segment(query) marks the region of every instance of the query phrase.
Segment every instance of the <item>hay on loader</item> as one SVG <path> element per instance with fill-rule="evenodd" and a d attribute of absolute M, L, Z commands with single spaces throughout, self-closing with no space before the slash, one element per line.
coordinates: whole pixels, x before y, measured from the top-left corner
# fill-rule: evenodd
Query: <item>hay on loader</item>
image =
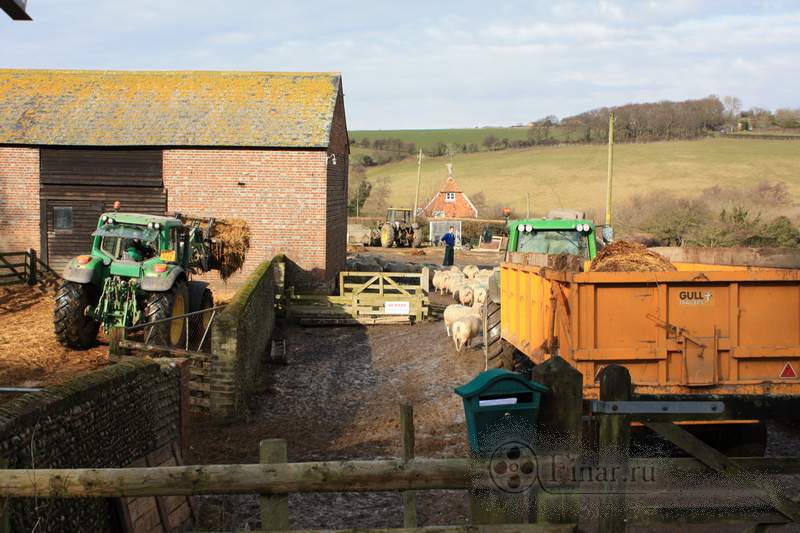
<path fill-rule="evenodd" d="M 223 220 L 217 220 L 214 225 L 212 238 L 223 243 L 223 250 L 222 257 L 217 258 L 220 275 L 223 280 L 226 280 L 243 267 L 250 244 L 250 232 L 246 221 L 239 219 L 227 219 Z"/>
<path fill-rule="evenodd" d="M 212 267 L 218 270 L 222 279 L 226 280 L 243 267 L 250 244 L 250 231 L 246 221 L 241 219 L 232 218 L 230 219 L 215 219 L 211 240 L 217 241 L 217 245 L 212 246 Z M 183 216 L 181 219 L 184 224 L 198 224 L 203 230 L 207 228 L 208 220 Z"/>
<path fill-rule="evenodd" d="M 676 271 L 674 265 L 658 254 L 649 250 L 641 244 L 623 241 L 618 241 L 608 245 L 601 251 L 597 255 L 591 264 L 590 271 L 599 272 L 643 272 Z"/>

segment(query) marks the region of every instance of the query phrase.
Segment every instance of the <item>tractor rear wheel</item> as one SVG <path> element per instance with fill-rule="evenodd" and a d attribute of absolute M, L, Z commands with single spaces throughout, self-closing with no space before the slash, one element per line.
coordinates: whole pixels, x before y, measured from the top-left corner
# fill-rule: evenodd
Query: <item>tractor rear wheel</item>
<path fill-rule="evenodd" d="M 514 357 L 515 347 L 501 338 L 500 309 L 500 304 L 490 301 L 484 307 L 485 334 L 484 343 L 484 349 L 488 368 L 501 368 L 514 371 Z"/>
<path fill-rule="evenodd" d="M 150 293 L 145 303 L 144 317 L 146 322 L 153 322 L 189 313 L 189 298 L 187 286 L 183 280 L 175 283 L 169 291 Z M 186 321 L 180 319 L 159 323 L 147 329 L 147 343 L 156 345 L 181 348 L 185 346 L 186 333 Z"/>
<path fill-rule="evenodd" d="M 395 231 L 394 227 L 390 224 L 384 224 L 381 229 L 380 239 L 381 243 L 381 246 L 386 248 L 391 247 L 395 240 Z"/>
<path fill-rule="evenodd" d="M 92 285 L 66 281 L 61 284 L 55 297 L 54 318 L 54 332 L 60 344 L 73 349 L 87 349 L 95 343 L 100 325 L 101 324 L 86 314 L 87 307 L 96 304 L 98 297 L 96 288 Z"/>

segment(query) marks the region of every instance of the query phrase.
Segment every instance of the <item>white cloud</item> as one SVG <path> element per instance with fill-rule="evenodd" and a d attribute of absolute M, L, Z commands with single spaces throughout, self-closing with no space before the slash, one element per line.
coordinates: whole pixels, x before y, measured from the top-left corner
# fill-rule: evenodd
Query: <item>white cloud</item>
<path fill-rule="evenodd" d="M 21 25 L 0 19 L 0 47 L 17 52 L 4 58 L 4 67 L 296 70 L 342 71 L 350 128 L 435 127 L 517 123 L 549 114 L 563 116 L 597 107 L 637 101 L 699 97 L 714 93 L 740 95 L 746 106 L 779 107 L 800 105 L 795 87 L 800 79 L 800 67 L 794 57 L 800 46 L 800 5 L 792 2 L 747 3 L 679 0 L 641 2 L 518 0 L 488 4 L 475 0 L 393 3 L 348 1 L 335 6 L 321 0 L 300 3 L 241 1 L 222 9 L 214 0 L 144 0 L 134 3 L 124 0 L 38 0 L 29 6 L 35 22 Z"/>

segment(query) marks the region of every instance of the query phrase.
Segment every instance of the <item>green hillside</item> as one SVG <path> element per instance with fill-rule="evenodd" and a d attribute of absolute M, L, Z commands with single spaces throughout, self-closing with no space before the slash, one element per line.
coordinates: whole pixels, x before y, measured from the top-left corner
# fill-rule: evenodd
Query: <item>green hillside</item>
<path fill-rule="evenodd" d="M 372 143 L 376 139 L 398 139 L 404 142 L 413 142 L 417 148 L 421 148 L 427 151 L 440 142 L 447 144 L 476 144 L 479 150 L 486 150 L 482 143 L 488 136 L 493 136 L 499 141 L 506 138 L 510 141 L 528 139 L 529 127 L 482 127 L 480 128 L 445 129 L 415 130 L 354 130 L 349 132 L 350 139 L 355 139 L 357 143 L 366 138 Z M 570 128 L 558 127 L 552 127 L 547 130 L 550 137 L 564 141 L 569 134 L 577 137 L 578 133 Z"/>
<path fill-rule="evenodd" d="M 615 146 L 615 167 L 614 200 L 618 203 L 633 195 L 659 189 L 671 190 L 683 196 L 692 196 L 711 186 L 751 186 L 763 180 L 785 181 L 793 195 L 800 194 L 800 142 L 759 140 L 706 139 L 697 141 L 679 141 L 642 144 L 623 144 Z M 464 191 L 471 195 L 484 194 L 487 206 L 482 215 L 493 216 L 497 207 L 508 206 L 517 214 L 524 214 L 526 193 L 530 193 L 535 214 L 540 215 L 553 208 L 581 208 L 599 215 L 604 204 L 607 162 L 607 148 L 601 145 L 561 145 L 561 146 L 460 154 L 453 159 L 456 176 Z M 368 168 L 366 177 L 374 183 L 385 177 L 390 185 L 389 202 L 397 206 L 411 206 L 416 180 L 416 158 L 409 158 L 404 161 Z M 445 180 L 448 157 L 429 157 L 424 160 L 421 183 L 421 204 L 432 195 Z M 374 198 L 370 198 L 364 211 L 375 210 Z"/>

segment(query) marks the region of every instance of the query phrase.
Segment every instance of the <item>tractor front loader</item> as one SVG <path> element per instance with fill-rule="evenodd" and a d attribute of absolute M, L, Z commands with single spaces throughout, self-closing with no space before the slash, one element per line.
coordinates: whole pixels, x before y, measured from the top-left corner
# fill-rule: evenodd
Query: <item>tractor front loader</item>
<path fill-rule="evenodd" d="M 145 322 L 157 322 L 148 332 L 147 342 L 155 345 L 181 347 L 189 333 L 183 320 L 164 320 L 194 311 L 213 307 L 213 295 L 204 282 L 190 280 L 193 273 L 208 271 L 218 261 L 211 255 L 213 220 L 208 221 L 204 230 L 198 223 L 184 224 L 179 218 L 128 213 L 111 212 L 102 214 L 93 235 L 91 253 L 73 258 L 66 266 L 63 276 L 64 280 L 56 295 L 54 311 L 54 331 L 61 345 L 83 350 L 94 344 L 100 326 L 107 332 L 116 327 L 129 327 Z"/>

